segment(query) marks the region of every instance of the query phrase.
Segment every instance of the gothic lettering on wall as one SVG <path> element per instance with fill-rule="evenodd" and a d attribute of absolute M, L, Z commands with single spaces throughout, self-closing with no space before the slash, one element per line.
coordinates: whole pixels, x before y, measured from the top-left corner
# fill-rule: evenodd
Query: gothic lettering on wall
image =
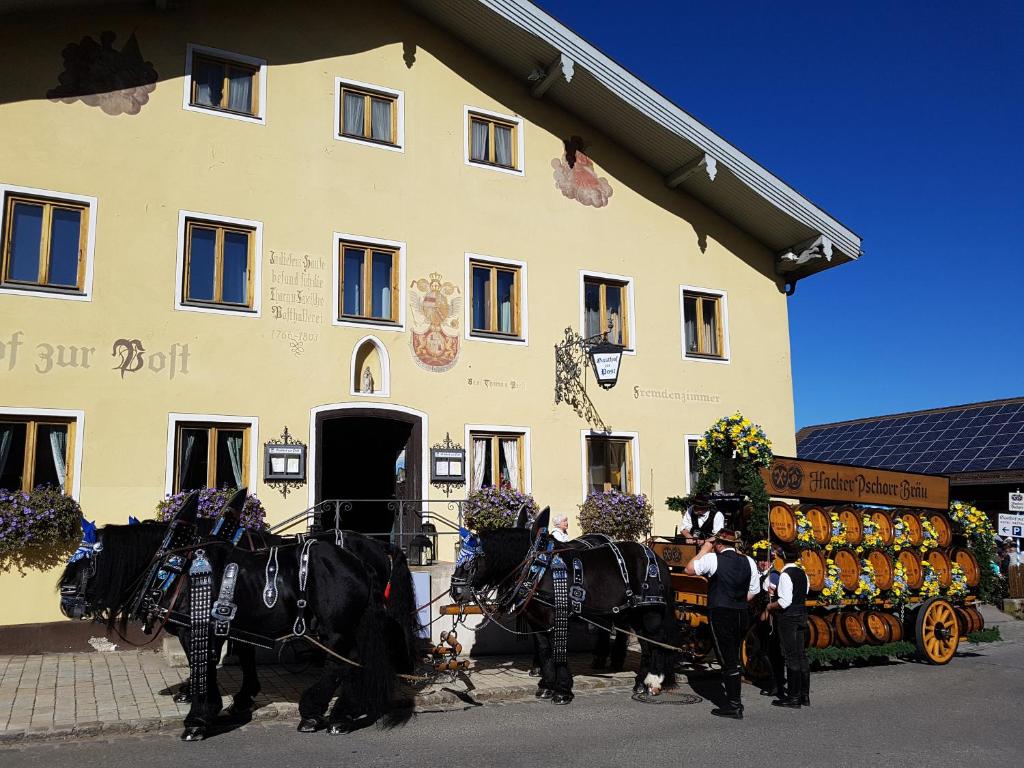
<path fill-rule="evenodd" d="M 35 373 L 45 375 L 59 369 L 90 370 L 102 371 L 106 368 L 101 359 L 99 369 L 93 369 L 97 347 L 66 343 L 38 342 L 31 346 L 26 342 L 24 331 L 14 331 L 8 340 L 0 340 L 0 373 L 11 372 L 18 368 L 31 366 Z M 188 375 L 191 355 L 188 344 L 171 343 L 165 350 L 155 347 L 149 351 L 139 338 L 119 338 L 111 343 L 111 356 L 117 359 L 115 365 L 107 370 L 117 371 L 123 380 L 141 372 L 151 375 L 166 376 L 171 380 L 180 375 Z"/>
<path fill-rule="evenodd" d="M 80 43 L 70 43 L 63 49 L 64 69 L 58 77 L 58 85 L 47 92 L 47 98 L 69 103 L 79 100 L 89 106 L 99 106 L 107 115 L 138 114 L 157 85 L 158 74 L 152 63 L 144 60 L 134 31 L 119 50 L 114 47 L 115 32 L 108 30 L 100 33 L 100 42 L 96 42 L 91 36 L 84 37 Z"/>
<path fill-rule="evenodd" d="M 606 178 L 598 177 L 593 162 L 583 151 L 585 145 L 580 137 L 574 136 L 565 142 L 565 152 L 563 156 L 552 160 L 555 184 L 565 197 L 575 200 L 583 205 L 598 208 L 605 207 L 614 192 Z"/>
<path fill-rule="evenodd" d="M 460 289 L 450 282 L 445 281 L 439 272 L 412 282 L 409 299 L 412 318 L 412 329 L 410 343 L 415 359 L 420 366 L 432 372 L 442 372 L 450 370 L 458 360 L 460 345 L 459 337 L 462 300 Z"/>
<path fill-rule="evenodd" d="M 301 255 L 278 250 L 270 250 L 268 258 L 270 269 L 269 291 L 270 315 L 275 322 L 275 326 L 271 333 L 272 338 L 281 340 L 295 357 L 301 357 L 311 343 L 319 342 L 320 334 L 318 328 L 326 319 L 326 301 L 323 290 L 325 283 L 324 275 L 328 261 L 321 256 L 305 254 Z"/>

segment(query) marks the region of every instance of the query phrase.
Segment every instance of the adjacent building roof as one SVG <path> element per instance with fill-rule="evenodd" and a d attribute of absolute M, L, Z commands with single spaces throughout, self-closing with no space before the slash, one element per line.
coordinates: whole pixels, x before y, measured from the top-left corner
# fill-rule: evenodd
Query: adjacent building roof
<path fill-rule="evenodd" d="M 963 480 L 999 482 L 1024 475 L 1024 397 L 1006 399 L 806 427 L 796 433 L 797 451 L 800 458 L 897 470 L 959 476 Z"/>

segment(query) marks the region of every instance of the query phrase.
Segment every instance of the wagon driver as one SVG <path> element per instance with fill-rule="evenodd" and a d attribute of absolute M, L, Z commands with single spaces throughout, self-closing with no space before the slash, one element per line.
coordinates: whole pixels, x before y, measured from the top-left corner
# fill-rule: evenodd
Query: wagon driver
<path fill-rule="evenodd" d="M 683 515 L 680 535 L 687 538 L 705 540 L 722 530 L 725 526 L 725 521 L 722 513 L 714 509 L 714 505 L 710 497 L 704 493 L 694 496 L 690 507 Z"/>
<path fill-rule="evenodd" d="M 760 575 L 752 558 L 737 553 L 735 531 L 722 530 L 715 537 L 705 541 L 695 557 L 686 566 L 686 574 L 704 576 L 709 579 L 708 592 L 708 604 L 711 628 L 722 670 L 725 693 L 725 705 L 712 710 L 713 715 L 736 719 L 743 719 L 743 707 L 741 699 L 741 677 L 740 648 L 748 629 L 749 617 L 748 605 L 760 592 Z"/>

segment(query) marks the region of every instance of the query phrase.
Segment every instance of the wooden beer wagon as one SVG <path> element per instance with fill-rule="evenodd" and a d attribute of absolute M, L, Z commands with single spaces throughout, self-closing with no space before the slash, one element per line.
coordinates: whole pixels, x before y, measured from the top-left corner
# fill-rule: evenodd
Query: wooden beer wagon
<path fill-rule="evenodd" d="M 880 653 L 912 646 L 920 659 L 936 664 L 947 664 L 953 657 L 962 638 L 985 627 L 975 594 L 981 577 L 980 565 L 964 537 L 956 535 L 949 518 L 948 478 L 776 457 L 771 467 L 761 472 L 772 499 L 769 512 L 769 541 L 800 561 L 810 582 L 808 646 L 815 648 L 877 646 Z M 698 547 L 672 537 L 656 539 L 652 547 L 670 566 L 678 616 L 687 631 L 688 644 L 695 659 L 707 655 L 713 646 L 707 623 L 707 579 L 685 575 L 683 568 L 695 554 Z M 726 514 L 727 525 L 744 533 L 750 510 L 741 497 L 725 495 L 718 508 Z M 743 661 L 751 678 L 763 676 L 763 656 L 759 650 L 759 634 L 752 628 L 743 647 Z M 835 599 L 834 582 L 841 583 L 845 597 Z M 894 597 L 894 583 L 901 596 Z M 744 535 L 748 547 L 754 543 Z"/>

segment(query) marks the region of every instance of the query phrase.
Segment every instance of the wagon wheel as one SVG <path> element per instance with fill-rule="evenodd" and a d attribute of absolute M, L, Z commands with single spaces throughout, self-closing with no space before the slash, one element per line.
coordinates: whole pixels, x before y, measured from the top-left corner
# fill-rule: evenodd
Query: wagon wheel
<path fill-rule="evenodd" d="M 748 631 L 741 647 L 740 659 L 744 670 L 748 678 L 752 681 L 762 681 L 771 677 L 772 673 L 770 663 L 765 650 L 762 646 L 755 627 L 751 627 Z"/>
<path fill-rule="evenodd" d="M 954 657 L 960 638 L 960 627 L 952 605 L 943 598 L 933 597 L 925 602 L 918 610 L 915 622 L 915 639 L 919 657 L 931 663 L 939 665 L 947 664 Z"/>

